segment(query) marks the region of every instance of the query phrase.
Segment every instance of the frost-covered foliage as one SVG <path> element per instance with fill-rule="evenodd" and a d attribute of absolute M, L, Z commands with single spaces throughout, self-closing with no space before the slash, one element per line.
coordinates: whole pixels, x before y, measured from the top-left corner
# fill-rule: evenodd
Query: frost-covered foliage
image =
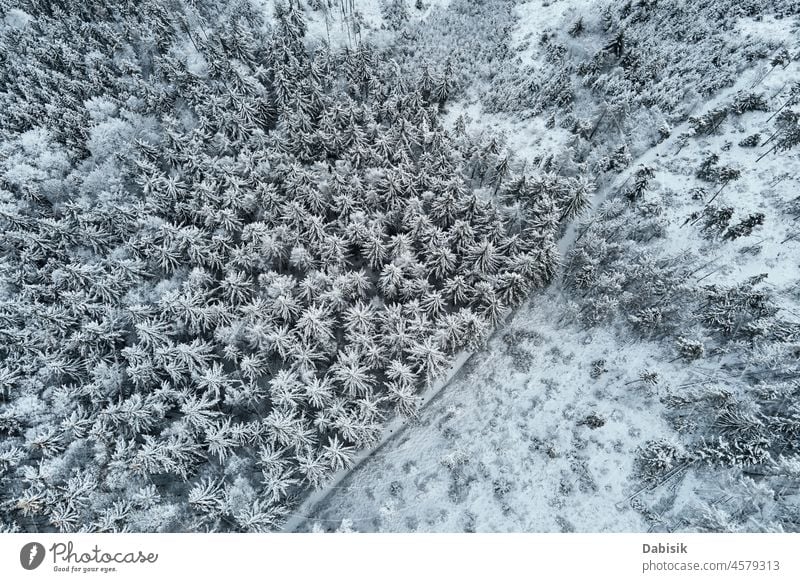
<path fill-rule="evenodd" d="M 434 10 L 428 18 L 413 23 L 405 28 L 399 40 L 385 49 L 386 55 L 397 61 L 403 71 L 412 74 L 424 66 L 443 67 L 447 62 L 451 75 L 450 81 L 463 93 L 468 89 L 490 82 L 497 72 L 512 55 L 509 45 L 511 30 L 516 20 L 515 7 L 517 0 L 451 0 L 447 10 Z"/>
<path fill-rule="evenodd" d="M 586 227 L 573 249 L 568 254 L 566 264 L 568 285 L 583 299 L 579 317 L 588 323 L 608 322 L 620 312 L 645 336 L 660 335 L 674 328 L 677 314 L 683 307 L 679 301 L 665 301 L 665 299 L 684 296 L 684 275 L 680 257 L 663 257 L 642 244 L 663 237 L 667 222 L 663 215 L 663 209 L 657 201 L 637 202 L 633 208 L 619 197 L 605 202 L 598 209 L 598 219 Z M 643 176 L 641 167 L 635 175 Z"/>
<path fill-rule="evenodd" d="M 499 142 L 446 132 L 437 115 L 449 92 L 421 77 L 400 76 L 366 45 L 355 51 L 308 53 L 303 42 L 305 23 L 296 3 L 278 4 L 273 24 L 246 2 L 179 4 L 89 1 L 3 0 L 0 15 L 16 10 L 35 16 L 0 31 L 0 130 L 0 415 L 0 522 L 13 529 L 44 531 L 268 530 L 277 528 L 303 495 L 349 464 L 356 451 L 374 442 L 389 414 L 413 414 L 422 389 L 445 371 L 454 352 L 477 345 L 510 309 L 553 276 L 557 225 L 586 204 L 580 194 L 551 194 L 536 177 L 519 174 Z"/>
<path fill-rule="evenodd" d="M 670 496 L 667 524 L 651 519 L 655 527 L 716 531 L 799 531 L 800 521 L 795 511 L 798 477 L 798 422 L 800 325 L 797 320 L 796 264 L 769 260 L 767 256 L 782 257 L 784 245 L 793 241 L 792 188 L 765 193 L 762 181 L 773 188 L 785 179 L 778 168 L 794 176 L 799 159 L 790 153 L 759 164 L 759 152 L 731 150 L 731 137 L 770 122 L 776 124 L 773 140 L 795 128 L 780 117 L 794 97 L 790 85 L 779 79 L 789 94 L 776 92 L 770 101 L 753 92 L 738 92 L 726 103 L 688 120 L 692 138 L 677 137 L 678 149 L 661 148 L 666 158 L 650 157 L 655 166 L 631 168 L 628 177 L 599 208 L 594 217 L 578 226 L 577 242 L 568 254 L 565 280 L 573 297 L 575 317 L 591 325 L 620 318 L 641 338 L 660 341 L 686 371 L 680 383 L 661 385 L 659 395 L 668 409 L 666 416 L 681 438 L 675 441 L 651 441 L 640 446 L 635 471 L 647 490 L 690 488 L 693 478 L 705 484 L 727 483 L 726 502 L 701 502 L 692 494 L 678 494 L 679 499 L 694 498 L 686 507 Z M 759 503 L 746 503 L 746 496 L 758 490 Z M 664 497 L 653 493 L 654 503 L 667 503 Z M 759 246 L 769 240 L 769 254 Z M 767 173 L 761 173 L 764 163 L 772 164 Z M 643 384 L 634 380 L 629 384 L 637 389 Z"/>
<path fill-rule="evenodd" d="M 409 15 L 405 0 L 381 0 L 381 14 L 386 24 L 390 29 L 397 30 L 401 29 L 409 20 Z"/>
<path fill-rule="evenodd" d="M 699 97 L 708 96 L 735 81 L 742 69 L 756 59 L 768 56 L 776 49 L 760 41 L 739 38 L 733 31 L 738 19 L 748 14 L 739 1 L 726 0 L 715 2 L 614 2 L 591 7 L 563 30 L 556 29 L 557 22 L 537 39 L 545 62 L 531 64 L 521 71 L 514 71 L 512 62 L 501 72 L 488 96 L 487 106 L 500 110 L 526 110 L 527 115 L 549 107 L 562 107 L 572 102 L 583 87 L 609 105 L 619 115 L 641 107 L 656 107 L 665 112 L 672 112 L 688 106 L 687 91 Z M 751 9 L 758 14 L 793 10 L 785 1 L 766 1 Z"/>
<path fill-rule="evenodd" d="M 551 124 L 566 129 L 574 136 L 569 145 L 575 162 L 587 164 L 596 176 L 620 167 L 610 162 L 616 149 L 625 147 L 636 156 L 668 137 L 671 126 L 681 122 L 700 104 L 722 88 L 732 85 L 744 70 L 765 59 L 789 52 L 780 52 L 781 39 L 747 34 L 737 28 L 743 18 L 755 14 L 791 15 L 797 12 L 796 3 L 779 0 L 758 1 L 745 8 L 739 1 L 725 0 L 718 2 L 605 2 L 586 5 L 578 3 L 563 9 L 557 18 L 545 20 L 539 28 L 528 26 L 523 15 L 517 23 L 517 38 L 508 50 L 519 57 L 504 60 L 479 95 L 484 111 L 513 114 L 525 118 L 548 115 Z M 765 98 L 754 92 L 745 92 L 735 106 L 736 113 L 763 107 Z M 536 5 L 527 14 L 535 14 Z"/>

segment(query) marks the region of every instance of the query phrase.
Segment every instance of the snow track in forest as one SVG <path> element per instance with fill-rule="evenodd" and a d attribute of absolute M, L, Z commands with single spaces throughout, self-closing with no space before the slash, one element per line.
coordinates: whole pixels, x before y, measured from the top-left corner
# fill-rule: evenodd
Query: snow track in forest
<path fill-rule="evenodd" d="M 307 497 L 298 509 L 293 512 L 283 527 L 284 531 L 293 531 L 298 528 L 307 517 L 307 512 L 324 501 L 326 497 L 339 488 L 341 483 L 347 476 L 360 467 L 362 463 L 380 450 L 388 441 L 414 421 L 398 415 L 384 427 L 380 438 L 373 447 L 363 450 L 353 457 L 352 464 L 350 468 L 340 470 L 325 487 L 317 490 Z M 464 365 L 473 354 L 469 352 L 462 351 L 457 355 L 444 377 L 435 382 L 420 395 L 424 408 L 433 398 L 458 375 Z"/>

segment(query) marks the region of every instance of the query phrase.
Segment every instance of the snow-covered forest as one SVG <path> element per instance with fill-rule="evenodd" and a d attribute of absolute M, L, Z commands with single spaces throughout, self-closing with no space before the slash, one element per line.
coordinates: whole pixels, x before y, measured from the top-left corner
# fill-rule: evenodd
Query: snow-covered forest
<path fill-rule="evenodd" d="M 0 0 L 0 532 L 517 531 L 800 531 L 800 0 L 235 0 Z"/>

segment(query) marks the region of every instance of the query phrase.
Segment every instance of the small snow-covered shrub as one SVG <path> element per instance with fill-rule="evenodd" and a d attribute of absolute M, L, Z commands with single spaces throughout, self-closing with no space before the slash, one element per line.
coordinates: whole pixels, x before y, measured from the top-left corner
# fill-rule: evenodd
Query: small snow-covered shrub
<path fill-rule="evenodd" d="M 701 341 L 680 336 L 679 336 L 676 341 L 677 350 L 681 358 L 687 361 L 693 361 L 702 358 L 705 353 L 705 349 L 704 345 Z"/>
<path fill-rule="evenodd" d="M 761 141 L 761 137 L 760 133 L 755 133 L 746 137 L 740 141 L 738 145 L 741 147 L 749 148 L 753 148 L 758 146 Z"/>
<path fill-rule="evenodd" d="M 663 439 L 647 441 L 637 448 L 635 466 L 635 470 L 642 480 L 649 483 L 658 482 L 671 470 L 684 463 L 688 460 L 689 456 L 680 444 Z"/>

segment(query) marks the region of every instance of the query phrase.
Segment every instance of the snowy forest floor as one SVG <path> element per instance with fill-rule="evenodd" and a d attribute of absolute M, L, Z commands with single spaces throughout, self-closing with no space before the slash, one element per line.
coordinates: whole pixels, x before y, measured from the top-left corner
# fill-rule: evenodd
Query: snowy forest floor
<path fill-rule="evenodd" d="M 677 467 L 656 483 L 644 483 L 636 473 L 635 459 L 647 443 L 662 440 L 682 447 L 685 427 L 670 421 L 669 402 L 684 395 L 686 387 L 721 382 L 730 390 L 744 392 L 753 380 L 726 370 L 731 361 L 730 349 L 691 363 L 677 358 L 674 337 L 631 329 L 626 314 L 613 306 L 604 315 L 586 315 L 597 308 L 591 292 L 574 289 L 568 257 L 576 239 L 600 228 L 610 204 L 621 202 L 638 168 L 645 165 L 655 174 L 638 209 L 621 210 L 624 221 L 611 235 L 627 242 L 632 263 L 643 255 L 667 262 L 672 270 L 693 274 L 682 283 L 697 294 L 707 285 L 735 285 L 763 272 L 786 320 L 799 322 L 796 220 L 789 208 L 797 192 L 800 162 L 797 152 L 769 155 L 755 162 L 768 148 L 738 146 L 741 140 L 758 132 L 765 140 L 773 131 L 774 114 L 787 97 L 791 84 L 800 78 L 796 62 L 784 68 L 757 66 L 697 110 L 697 115 L 731 103 L 738 91 L 757 91 L 767 98 L 770 110 L 728 116 L 715 129 L 702 137 L 687 137 L 688 123 L 674 128 L 670 137 L 634 160 L 626 171 L 600 188 L 583 223 L 569 227 L 561 242 L 566 269 L 557 283 L 531 299 L 493 336 L 485 350 L 474 355 L 450 383 L 409 423 L 328 491 L 320 502 L 291 518 L 288 529 L 299 531 L 380 531 L 384 532 L 477 531 L 668 531 L 702 527 L 702 519 L 684 521 L 691 512 L 713 521 L 713 514 L 744 515 L 741 504 L 766 504 L 771 492 L 741 496 L 730 485 L 731 470 L 708 467 Z M 524 156 L 557 146 L 564 134 L 543 131 L 544 119 L 484 115 L 477 99 L 451 109 L 450 119 L 467 110 L 478 126 L 504 131 L 517 154 Z M 748 236 L 727 240 L 702 229 L 703 212 L 718 206 L 733 208 L 732 224 L 760 212 L 765 221 Z M 719 165 L 739 169 L 742 177 L 719 188 L 696 176 L 700 161 L 716 153 Z M 677 289 L 665 299 L 673 308 L 682 309 Z M 638 379 L 643 371 L 655 372 L 658 379 L 650 385 Z M 747 348 L 735 345 L 731 351 L 746 359 Z M 659 233 L 642 237 L 642 231 L 653 228 L 654 219 Z M 774 27 L 770 34 L 783 35 L 789 27 Z M 771 509 L 761 506 L 756 513 L 763 518 Z M 602 260 L 604 250 L 588 249 Z M 744 23 L 754 31 L 759 23 Z"/>

